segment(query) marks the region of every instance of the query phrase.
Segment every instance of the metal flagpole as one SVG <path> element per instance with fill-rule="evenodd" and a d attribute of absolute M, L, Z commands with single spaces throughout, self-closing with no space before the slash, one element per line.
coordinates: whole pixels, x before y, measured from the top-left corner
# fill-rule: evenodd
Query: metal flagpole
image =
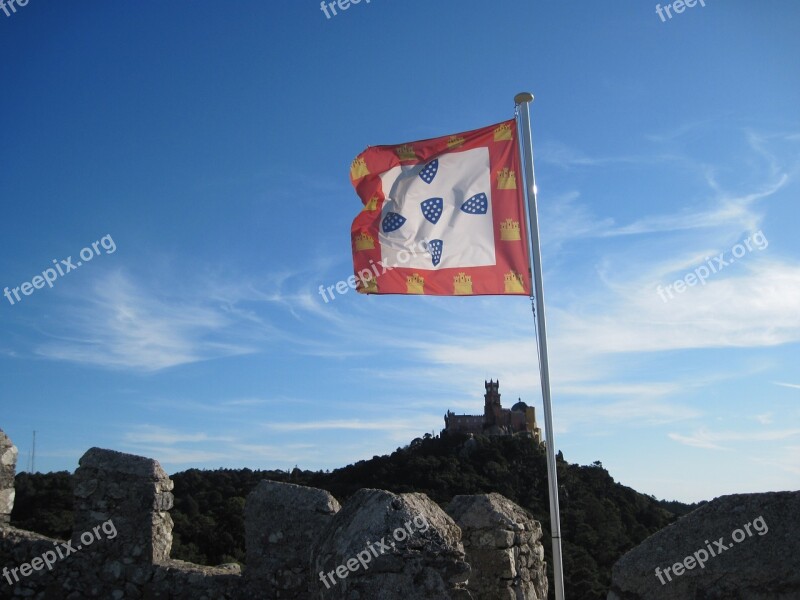
<path fill-rule="evenodd" d="M 514 100 L 519 109 L 518 116 L 520 122 L 526 185 L 531 242 L 530 255 L 531 267 L 534 285 L 535 315 L 538 334 L 540 373 L 544 409 L 551 532 L 552 540 L 555 594 L 556 600 L 565 600 L 564 590 L 557 474 L 553 431 L 548 356 L 547 349 L 545 315 L 537 205 L 533 160 L 533 149 L 530 119 L 530 104 L 534 98 L 531 93 L 525 92 L 516 95 Z"/>

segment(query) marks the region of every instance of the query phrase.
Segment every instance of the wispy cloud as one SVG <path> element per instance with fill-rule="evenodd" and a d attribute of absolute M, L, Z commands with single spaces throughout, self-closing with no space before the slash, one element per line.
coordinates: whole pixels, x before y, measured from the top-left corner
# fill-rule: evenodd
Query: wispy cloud
<path fill-rule="evenodd" d="M 177 299 L 161 296 L 152 290 L 148 293 L 141 284 L 118 270 L 108 275 L 96 284 L 93 291 L 82 297 L 79 302 L 65 309 L 66 317 L 61 320 L 61 325 L 48 332 L 55 340 L 42 343 L 37 349 L 37 354 L 46 358 L 105 367 L 152 371 L 213 358 L 251 353 L 257 349 L 240 336 L 232 336 L 229 331 L 237 322 L 216 307 L 197 300 Z"/>
<path fill-rule="evenodd" d="M 774 384 L 779 386 L 797 389 L 800 389 L 800 384 L 795 384 L 780 382 L 773 382 Z"/>
<path fill-rule="evenodd" d="M 654 165 L 693 170 L 702 175 L 707 185 L 706 200 L 681 208 L 675 212 L 642 216 L 628 223 L 621 223 L 612 217 L 592 214 L 589 208 L 577 203 L 580 193 L 575 190 L 548 199 L 549 210 L 543 210 L 542 221 L 545 242 L 588 237 L 612 237 L 726 228 L 733 228 L 738 232 L 758 229 L 762 215 L 755 207 L 787 187 L 798 168 L 798 164 L 784 164 L 770 145 L 774 142 L 795 140 L 793 136 L 785 134 L 767 134 L 748 130 L 741 133 L 741 138 L 751 153 L 759 159 L 763 166 L 750 171 L 761 174 L 760 179 L 746 184 L 737 181 L 730 192 L 720 183 L 714 167 L 677 152 L 664 153 L 658 150 L 631 157 L 590 157 L 561 143 L 547 143 L 541 153 L 541 160 L 565 168 L 588 168 L 620 163 L 641 166 Z M 706 121 L 683 125 L 668 135 L 645 136 L 652 141 L 661 143 L 679 138 L 685 134 L 711 124 Z"/>
<path fill-rule="evenodd" d="M 543 224 L 542 233 L 542 242 L 549 252 L 555 253 L 566 241 L 583 238 L 602 237 L 615 228 L 615 220 L 609 216 L 601 218 L 594 214 L 588 206 L 579 202 L 580 194 L 577 190 L 562 194 L 550 197 L 547 203 L 543 206 L 541 219 Z"/>
<path fill-rule="evenodd" d="M 633 425 L 658 425 L 696 418 L 702 415 L 702 411 L 673 402 L 644 397 L 611 401 L 573 402 L 562 404 L 559 408 L 557 417 L 558 429 L 568 431 L 580 425 L 590 425 L 595 429 L 605 427 L 621 427 Z"/>
<path fill-rule="evenodd" d="M 559 309 L 556 313 L 567 344 L 576 349 L 588 343 L 605 352 L 661 351 L 679 349 L 770 346 L 800 341 L 800 313 L 795 309 L 800 303 L 800 266 L 763 260 L 748 264 L 739 276 L 715 279 L 702 287 L 690 288 L 681 296 L 677 296 L 667 304 L 660 300 L 653 287 L 642 282 L 622 283 L 601 314 L 581 315 L 580 311 Z"/>
<path fill-rule="evenodd" d="M 270 423 L 264 425 L 265 429 L 280 431 L 351 430 L 391 431 L 404 430 L 419 430 L 420 420 L 414 419 L 392 419 L 371 421 L 358 419 L 337 419 L 335 420 L 325 420 L 296 422 Z M 436 416 L 432 418 L 438 419 L 440 417 Z"/>
<path fill-rule="evenodd" d="M 203 442 L 231 442 L 234 438 L 222 436 L 211 436 L 205 433 L 199 432 L 186 433 L 167 428 L 147 424 L 137 426 L 131 431 L 126 432 L 123 437 L 124 442 L 130 445 L 154 444 L 169 445 Z"/>
<path fill-rule="evenodd" d="M 727 449 L 710 440 L 704 435 L 701 433 L 697 433 L 688 436 L 675 433 L 669 433 L 668 437 L 673 440 L 682 444 L 689 446 L 700 448 L 720 450 L 725 450 Z"/>
<path fill-rule="evenodd" d="M 238 399 L 222 401 L 220 405 L 234 407 L 241 407 L 260 406 L 279 402 L 276 400 L 270 400 L 262 398 L 242 398 Z"/>
<path fill-rule="evenodd" d="M 767 425 L 772 424 L 773 420 L 773 413 L 769 412 L 762 414 L 756 415 L 752 418 L 757 421 L 763 425 Z"/>
<path fill-rule="evenodd" d="M 700 429 L 688 435 L 673 433 L 668 434 L 669 438 L 686 445 L 702 448 L 722 450 L 730 449 L 719 444 L 727 442 L 745 443 L 752 442 L 767 442 L 784 440 L 800 436 L 800 429 L 769 430 L 755 431 L 719 431 L 715 432 L 704 429 Z"/>
<path fill-rule="evenodd" d="M 755 458 L 756 462 L 769 466 L 776 467 L 780 470 L 794 474 L 800 475 L 800 445 L 790 445 L 778 448 L 774 454 L 765 458 Z M 792 489 L 796 488 L 793 484 Z"/>
<path fill-rule="evenodd" d="M 122 443 L 123 448 L 134 453 L 154 458 L 162 463 L 176 465 L 205 464 L 218 464 L 222 463 L 235 464 L 292 464 L 314 455 L 314 444 L 306 443 L 265 444 L 248 442 L 255 434 L 254 428 L 244 431 L 240 430 L 234 435 L 213 435 L 203 432 L 178 430 L 147 424 L 140 424 L 134 426 L 123 434 Z"/>
<path fill-rule="evenodd" d="M 776 180 L 766 183 L 759 189 L 743 195 L 732 195 L 718 189 L 719 196 L 711 208 L 697 211 L 688 210 L 680 214 L 649 216 L 607 232 L 608 236 L 627 235 L 638 235 L 650 233 L 704 229 L 732 226 L 740 230 L 752 230 L 757 228 L 761 217 L 750 210 L 757 201 L 768 198 L 784 188 L 790 179 L 785 173 L 778 176 Z M 712 187 L 718 187 L 715 183 Z"/>
<path fill-rule="evenodd" d="M 565 169 L 580 167 L 603 167 L 615 164 L 630 164 L 637 165 L 658 163 L 670 158 L 664 155 L 654 156 L 631 155 L 607 156 L 592 156 L 561 142 L 550 140 L 538 144 L 536 151 L 537 159 L 544 163 L 550 164 Z"/>
<path fill-rule="evenodd" d="M 671 130 L 659 133 L 647 134 L 643 137 L 648 140 L 661 143 L 666 142 L 670 142 L 702 130 L 713 124 L 712 120 L 706 119 L 704 120 L 699 120 L 686 123 L 680 125 Z"/>

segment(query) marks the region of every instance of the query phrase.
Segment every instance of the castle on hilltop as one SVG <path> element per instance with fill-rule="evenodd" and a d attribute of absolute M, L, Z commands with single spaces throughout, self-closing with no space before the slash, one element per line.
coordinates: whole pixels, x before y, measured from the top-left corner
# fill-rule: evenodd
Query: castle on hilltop
<path fill-rule="evenodd" d="M 530 436 L 538 443 L 542 443 L 541 430 L 537 425 L 534 407 L 529 406 L 520 400 L 509 409 L 502 408 L 499 390 L 499 380 L 485 382 L 485 406 L 483 415 L 458 415 L 448 410 L 444 417 L 445 427 L 442 434 L 451 433 L 492 435 L 509 435 L 518 434 Z"/>

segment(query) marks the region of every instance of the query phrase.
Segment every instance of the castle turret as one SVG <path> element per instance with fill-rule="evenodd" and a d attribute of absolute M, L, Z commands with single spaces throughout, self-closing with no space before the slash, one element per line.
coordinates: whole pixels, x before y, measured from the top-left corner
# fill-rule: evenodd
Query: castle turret
<path fill-rule="evenodd" d="M 485 382 L 485 391 L 484 428 L 494 427 L 502 424 L 502 410 L 499 389 L 499 380 L 495 382 L 492 380 Z"/>

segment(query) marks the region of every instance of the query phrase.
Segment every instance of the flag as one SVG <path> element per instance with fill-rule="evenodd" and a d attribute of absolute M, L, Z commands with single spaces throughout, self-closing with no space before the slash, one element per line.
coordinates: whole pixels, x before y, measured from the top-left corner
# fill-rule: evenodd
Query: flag
<path fill-rule="evenodd" d="M 463 295 L 530 295 L 531 281 L 516 120 L 511 120 L 460 134 L 396 145 L 368 147 L 351 164 L 351 180 L 363 204 L 351 227 L 351 238 L 357 290 L 362 293 L 383 294 Z"/>

